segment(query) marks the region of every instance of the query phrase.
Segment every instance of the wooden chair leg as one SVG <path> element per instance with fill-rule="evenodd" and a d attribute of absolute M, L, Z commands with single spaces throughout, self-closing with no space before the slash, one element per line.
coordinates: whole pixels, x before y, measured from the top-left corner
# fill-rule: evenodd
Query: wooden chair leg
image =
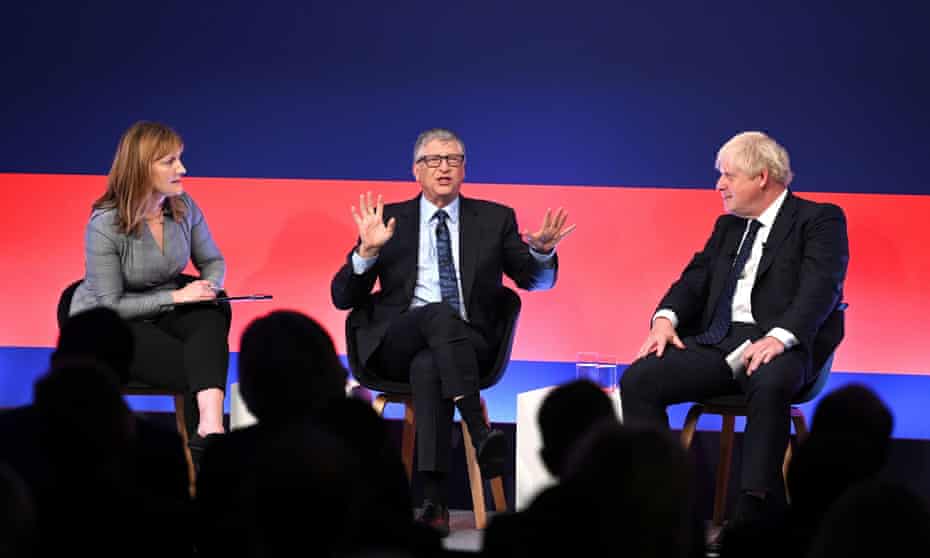
<path fill-rule="evenodd" d="M 182 442 L 182 446 L 187 467 L 189 482 L 189 491 L 192 497 L 194 497 L 196 488 L 196 472 L 188 442 L 189 442 L 188 432 L 185 417 L 185 394 L 175 394 L 174 399 L 176 426 Z"/>
<path fill-rule="evenodd" d="M 409 482 L 412 478 L 415 440 L 416 436 L 416 429 L 414 411 L 414 407 L 412 402 L 405 402 L 404 420 L 402 436 L 402 460 Z"/>
<path fill-rule="evenodd" d="M 487 521 L 486 505 L 484 495 L 483 481 L 474 446 L 466 424 L 463 419 L 461 425 L 463 436 L 463 442 L 466 461 L 466 467 L 468 474 L 474 512 L 476 529 L 485 529 Z"/>
<path fill-rule="evenodd" d="M 784 486 L 786 501 L 789 505 L 791 502 L 790 492 L 787 480 L 788 475 L 788 471 L 793 454 L 793 448 L 790 436 L 788 442 L 784 456 L 782 470 L 782 478 Z"/>
<path fill-rule="evenodd" d="M 799 443 L 803 441 L 807 437 L 808 433 L 805 416 L 800 409 L 796 409 L 796 413 L 792 413 L 792 420 L 794 424 L 797 437 Z"/>
<path fill-rule="evenodd" d="M 461 423 L 464 449 L 474 512 L 476 529 L 485 529 L 487 525 L 487 514 L 483 480 L 477 458 L 477 454 L 464 419 Z M 497 477 L 490 480 L 491 490 L 495 511 L 507 511 L 507 506 L 502 477 Z M 482 411 L 486 424 L 490 425 L 485 399 L 481 398 Z"/>
<path fill-rule="evenodd" d="M 703 413 L 704 409 L 703 405 L 699 404 L 693 404 L 688 411 L 682 430 L 681 439 L 683 445 L 686 450 L 689 449 L 692 442 L 698 420 Z"/>
<path fill-rule="evenodd" d="M 412 471 L 414 455 L 415 437 L 415 428 L 414 407 L 412 401 L 404 401 L 405 410 L 404 414 L 402 434 L 401 458 L 409 482 L 412 482 Z M 372 407 L 378 415 L 383 417 L 385 407 L 388 402 L 388 398 L 383 394 L 379 394 L 372 403 Z"/>
<path fill-rule="evenodd" d="M 476 529 L 484 529 L 487 524 L 487 515 L 483 480 L 472 440 L 466 424 L 462 421 L 463 441 L 467 468 L 475 518 Z M 405 401 L 405 409 L 402 442 L 401 456 L 408 479 L 412 479 L 413 456 L 415 440 L 415 427 L 414 406 L 412 401 Z M 494 509 L 498 511 L 507 511 L 507 506 L 502 477 L 498 477 L 490 480 L 494 505 Z M 379 416 L 383 416 L 384 409 L 388 401 L 384 394 L 379 394 L 372 403 L 374 409 Z M 481 402 L 485 422 L 489 424 L 486 404 L 482 397 Z"/>
<path fill-rule="evenodd" d="M 382 394 L 379 394 L 375 399 L 372 405 L 373 408 L 378 415 L 379 416 L 383 416 L 384 409 L 386 405 L 387 401 L 386 397 Z"/>
<path fill-rule="evenodd" d="M 720 441 L 720 455 L 717 470 L 713 517 L 713 524 L 716 526 L 721 526 L 725 515 L 726 501 L 728 493 L 728 485 L 731 461 L 733 450 L 735 423 L 735 417 L 731 415 L 724 415 Z"/>
<path fill-rule="evenodd" d="M 502 512 L 507 511 L 507 504 L 504 490 L 503 477 L 496 477 L 490 480 L 490 484 L 492 493 L 492 497 L 495 511 Z M 486 424 L 490 427 L 490 422 L 485 399 L 480 397 L 483 416 Z"/>
<path fill-rule="evenodd" d="M 490 481 L 495 511 L 502 512 L 508 509 L 504 490 L 503 477 L 496 477 Z"/>
<path fill-rule="evenodd" d="M 798 444 L 802 443 L 807 436 L 808 432 L 804 415 L 800 409 L 796 408 L 792 408 L 791 419 L 794 425 L 796 434 L 796 439 Z M 791 499 L 787 481 L 788 473 L 793 455 L 793 446 L 790 437 L 786 449 L 782 468 L 786 499 L 790 505 Z"/>

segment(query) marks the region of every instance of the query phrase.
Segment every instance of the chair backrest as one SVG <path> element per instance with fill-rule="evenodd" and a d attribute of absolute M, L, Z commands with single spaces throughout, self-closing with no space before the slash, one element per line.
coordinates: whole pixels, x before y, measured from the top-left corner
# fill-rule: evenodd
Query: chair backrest
<path fill-rule="evenodd" d="M 511 288 L 501 287 L 499 305 L 505 318 L 502 324 L 500 343 L 493 363 L 490 368 L 482 373 L 480 381 L 480 388 L 484 389 L 497 383 L 504 373 L 509 362 L 519 316 L 522 305 L 520 297 Z M 360 384 L 371 390 L 390 393 L 407 394 L 411 393 L 410 383 L 388 380 L 378 376 L 376 372 L 364 366 L 358 361 L 357 346 L 354 332 L 350 325 L 351 321 L 351 313 L 347 316 L 345 329 L 346 335 L 347 359 L 353 375 Z"/>
<path fill-rule="evenodd" d="M 57 322 L 60 329 L 64 323 L 68 318 L 70 314 L 70 308 L 74 293 L 83 281 L 83 278 L 72 283 L 65 288 L 60 295 L 57 307 Z"/>
<path fill-rule="evenodd" d="M 827 354 L 826 359 L 820 367 L 812 382 L 802 387 L 801 391 L 792 399 L 792 405 L 797 405 L 806 403 L 817 397 L 827 383 L 832 367 L 835 350 L 828 355 Z M 728 407 L 742 408 L 746 402 L 744 394 L 729 395 L 717 396 L 701 400 L 701 403 L 719 408 Z M 848 307 L 848 303 L 842 302 L 836 308 L 835 312 L 844 312 Z"/>
<path fill-rule="evenodd" d="M 832 363 L 834 359 L 835 351 L 829 355 L 815 377 L 815 380 L 803 389 L 793 400 L 793 404 L 801 404 L 810 401 L 819 395 L 827 383 L 832 367 Z M 848 303 L 842 301 L 837 307 L 836 311 L 843 312 L 848 308 Z"/>

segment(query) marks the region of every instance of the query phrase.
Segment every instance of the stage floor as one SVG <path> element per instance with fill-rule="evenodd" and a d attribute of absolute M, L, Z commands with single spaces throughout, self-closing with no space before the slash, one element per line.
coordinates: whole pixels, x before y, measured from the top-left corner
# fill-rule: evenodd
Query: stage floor
<path fill-rule="evenodd" d="M 443 545 L 446 550 L 479 553 L 483 543 L 483 531 L 475 528 L 474 516 L 471 510 L 450 510 L 450 523 L 451 531 L 449 537 L 443 540 Z M 719 531 L 719 527 L 714 527 L 707 521 L 706 540 L 709 542 L 715 539 Z M 705 555 L 709 558 L 717 556 L 715 552 L 709 552 Z M 488 511 L 488 520 L 492 518 L 495 512 Z"/>

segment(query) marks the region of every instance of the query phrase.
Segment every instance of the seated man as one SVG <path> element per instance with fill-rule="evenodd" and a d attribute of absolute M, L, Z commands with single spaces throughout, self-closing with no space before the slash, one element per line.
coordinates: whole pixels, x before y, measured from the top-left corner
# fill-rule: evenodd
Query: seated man
<path fill-rule="evenodd" d="M 721 175 L 716 184 L 727 213 L 719 218 L 703 250 L 697 253 L 659 304 L 650 331 L 636 358 L 621 380 L 624 421 L 667 424 L 666 405 L 730 394 L 745 394 L 749 412 L 743 447 L 741 493 L 735 520 L 752 521 L 771 516 L 783 504 L 782 459 L 790 432 L 790 402 L 814 377 L 843 336 L 842 312 L 837 311 L 849 259 L 845 217 L 840 207 L 799 199 L 787 188 L 793 178 L 787 150 L 760 131 L 737 134 L 718 151 L 716 165 Z"/>
<path fill-rule="evenodd" d="M 338 309 L 356 309 L 349 324 L 357 343 L 359 361 L 385 378 L 411 383 L 415 406 L 418 447 L 418 468 L 424 478 L 424 509 L 419 519 L 448 534 L 448 512 L 443 484 L 448 465 L 453 414 L 456 406 L 470 431 L 484 477 L 493 477 L 503 473 L 508 451 L 505 434 L 486 425 L 479 399 L 480 372 L 490 364 L 500 342 L 497 332 L 501 318 L 496 304 L 502 285 L 504 272 L 519 286 L 527 290 L 552 288 L 556 280 L 557 260 L 554 250 L 558 242 L 575 228 L 565 226 L 567 215 L 561 210 L 546 216 L 539 232 L 519 234 L 513 209 L 495 203 L 461 197 L 459 193 L 465 174 L 465 144 L 449 130 L 433 129 L 421 133 L 414 146 L 413 173 L 423 192 L 414 199 L 384 206 L 380 197 L 360 196 L 358 211 L 351 209 L 359 233 L 358 243 L 332 281 L 332 300 Z M 376 280 L 380 282 L 380 292 L 370 294 Z"/>

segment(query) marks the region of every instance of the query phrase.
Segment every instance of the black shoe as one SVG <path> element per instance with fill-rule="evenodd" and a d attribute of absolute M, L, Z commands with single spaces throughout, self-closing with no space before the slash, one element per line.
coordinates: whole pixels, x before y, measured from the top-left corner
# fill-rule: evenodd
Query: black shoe
<path fill-rule="evenodd" d="M 447 537 L 450 533 L 450 523 L 448 507 L 441 505 L 434 504 L 433 502 L 426 500 L 422 510 L 416 519 L 416 521 L 432 528 L 443 538 Z"/>
<path fill-rule="evenodd" d="M 764 515 L 754 519 L 735 518 L 724 525 L 716 539 L 707 544 L 707 555 L 748 556 L 790 556 L 795 554 L 790 547 L 790 540 L 786 540 L 786 526 L 784 522 L 784 518 L 776 515 Z"/>
<path fill-rule="evenodd" d="M 775 497 L 771 494 L 762 497 L 746 492 L 741 492 L 731 523 L 735 526 L 748 525 L 753 525 L 759 523 L 770 523 L 779 519 L 784 511 L 783 506 L 778 504 Z"/>
<path fill-rule="evenodd" d="M 195 472 L 199 472 L 202 457 L 206 449 L 214 442 L 223 435 L 218 433 L 208 434 L 205 438 L 196 433 L 188 439 L 188 446 L 190 450 L 191 459 L 194 466 Z"/>
<path fill-rule="evenodd" d="M 493 429 L 488 431 L 479 439 L 475 439 L 474 443 L 481 472 L 482 478 L 489 479 L 501 476 L 506 472 L 507 468 L 509 452 L 509 447 L 506 435 L 501 430 Z"/>
<path fill-rule="evenodd" d="M 770 549 L 778 542 L 777 537 L 778 530 L 783 520 L 784 509 L 777 504 L 770 493 L 763 498 L 743 491 L 740 495 L 733 517 L 720 530 L 716 538 L 707 545 L 708 553 L 719 553 L 722 547 L 729 549 L 728 554 L 733 555 L 740 555 L 751 552 L 752 548 L 761 541 L 767 541 L 766 548 Z"/>

